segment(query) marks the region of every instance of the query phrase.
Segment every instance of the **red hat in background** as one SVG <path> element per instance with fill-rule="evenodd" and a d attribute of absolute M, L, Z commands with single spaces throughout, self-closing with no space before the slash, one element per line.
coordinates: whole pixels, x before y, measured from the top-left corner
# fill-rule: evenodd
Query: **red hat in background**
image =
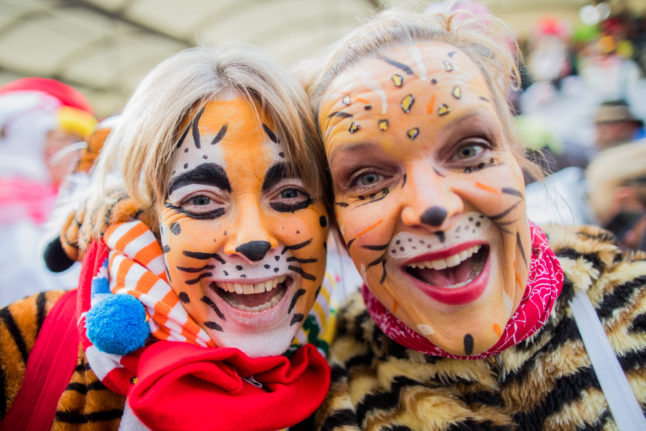
<path fill-rule="evenodd" d="M 81 93 L 70 86 L 59 81 L 52 79 L 36 77 L 28 77 L 15 80 L 0 87 L 0 94 L 21 91 L 39 91 L 51 95 L 60 101 L 62 105 L 74 108 L 93 114 L 93 111 L 88 100 Z"/>

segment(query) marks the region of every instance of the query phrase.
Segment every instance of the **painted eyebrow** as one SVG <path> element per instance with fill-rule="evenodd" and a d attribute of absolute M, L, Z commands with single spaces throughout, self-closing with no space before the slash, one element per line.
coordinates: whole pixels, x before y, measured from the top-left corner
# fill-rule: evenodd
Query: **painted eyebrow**
<path fill-rule="evenodd" d="M 296 175 L 289 175 L 287 171 L 294 172 L 296 171 L 293 169 L 288 169 L 288 165 L 284 162 L 279 162 L 270 167 L 267 171 L 264 178 L 262 186 L 262 191 L 264 192 L 271 188 L 277 183 L 283 179 L 288 178 L 296 178 Z"/>
<path fill-rule="evenodd" d="M 192 184 L 199 184 L 212 185 L 231 193 L 231 187 L 226 172 L 219 164 L 213 163 L 204 163 L 189 171 L 184 173 L 183 173 L 171 179 L 168 187 L 167 198 L 174 191 L 181 187 Z"/>

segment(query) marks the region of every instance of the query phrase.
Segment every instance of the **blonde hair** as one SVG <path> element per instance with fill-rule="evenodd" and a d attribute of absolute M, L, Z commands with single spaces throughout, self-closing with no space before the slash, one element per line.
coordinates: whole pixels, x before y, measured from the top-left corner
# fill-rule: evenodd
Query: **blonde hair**
<path fill-rule="evenodd" d="M 592 161 L 586 169 L 586 178 L 588 190 L 588 202 L 596 217 L 603 223 L 607 222 L 614 192 L 619 187 L 628 186 L 633 188 L 641 202 L 646 206 L 646 139 L 633 143 L 620 145 L 600 152 Z"/>
<path fill-rule="evenodd" d="M 271 119 L 283 144 L 286 159 L 291 161 L 306 186 L 318 198 L 323 198 L 329 210 L 330 203 L 325 192 L 328 187 L 325 156 L 304 91 L 297 81 L 283 68 L 248 45 L 230 44 L 219 49 L 204 47 L 186 49 L 160 63 L 137 86 L 121 115 L 119 124 L 109 136 L 99 158 L 92 193 L 99 198 L 88 207 L 99 208 L 104 204 L 100 201 L 108 195 L 105 184 L 119 171 L 126 192 L 141 208 L 149 208 L 164 197 L 170 172 L 169 163 L 188 116 L 223 91 L 234 90 Z"/>
<path fill-rule="evenodd" d="M 364 57 L 376 54 L 379 50 L 393 46 L 421 41 L 436 41 L 448 43 L 463 51 L 476 65 L 486 81 L 503 125 L 506 139 L 510 144 L 510 148 L 521 165 L 533 175 L 540 177 L 537 166 L 526 158 L 515 134 L 513 124 L 513 116 L 507 96 L 512 88 L 518 88 L 520 84 L 520 77 L 510 43 L 513 39 L 511 33 L 503 22 L 494 16 L 477 16 L 466 10 L 459 10 L 450 14 L 422 14 L 402 10 L 390 9 L 380 13 L 371 20 L 348 34 L 335 45 L 323 63 L 319 65 L 317 73 L 310 76 L 306 83 L 311 105 L 317 118 L 322 95 L 335 77 Z M 513 45 L 517 52 L 517 45 Z"/>

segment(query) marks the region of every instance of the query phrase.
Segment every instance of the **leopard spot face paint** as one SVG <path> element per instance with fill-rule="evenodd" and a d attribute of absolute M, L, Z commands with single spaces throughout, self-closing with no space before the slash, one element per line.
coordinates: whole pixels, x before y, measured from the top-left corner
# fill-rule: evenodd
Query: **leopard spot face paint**
<path fill-rule="evenodd" d="M 461 50 L 442 42 L 419 42 L 414 44 L 394 46 L 360 60 L 333 80 L 323 95 L 318 121 L 323 134 L 337 201 L 336 215 L 350 254 L 371 291 L 387 309 L 406 325 L 445 351 L 458 355 L 476 355 L 492 347 L 521 300 L 527 280 L 530 239 L 524 199 L 524 180 L 508 144 L 488 87 L 478 68 Z M 347 130 L 352 122 L 356 125 L 352 134 Z M 352 100 L 343 101 L 346 94 L 352 94 Z M 366 112 L 364 102 L 374 108 Z M 344 114 L 330 116 L 331 111 Z"/>
<path fill-rule="evenodd" d="M 229 93 L 209 102 L 190 121 L 171 159 L 171 176 L 168 183 L 168 194 L 158 208 L 165 261 L 173 288 L 180 298 L 181 304 L 219 346 L 238 348 L 250 356 L 281 355 L 290 345 L 295 334 L 314 303 L 317 289 L 321 285 L 325 266 L 325 241 L 327 234 L 327 215 L 321 202 L 313 197 L 299 177 L 290 176 L 280 137 L 270 120 L 236 93 Z"/>

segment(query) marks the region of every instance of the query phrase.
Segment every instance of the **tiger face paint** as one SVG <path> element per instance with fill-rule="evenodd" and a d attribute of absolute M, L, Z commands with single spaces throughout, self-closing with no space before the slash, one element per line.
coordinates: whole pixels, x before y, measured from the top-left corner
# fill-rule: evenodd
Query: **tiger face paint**
<path fill-rule="evenodd" d="M 439 42 L 420 42 L 415 44 L 391 47 L 360 61 L 336 77 L 323 95 L 318 121 L 322 131 L 334 185 L 336 216 L 350 254 L 368 287 L 386 308 L 405 324 L 445 351 L 458 355 L 475 355 L 487 350 L 498 341 L 505 326 L 520 302 L 525 289 L 531 252 L 528 220 L 526 216 L 522 173 L 506 141 L 502 124 L 483 76 L 465 53 L 451 45 Z"/>
<path fill-rule="evenodd" d="M 241 97 L 234 93 L 210 102 L 194 117 L 172 156 L 167 196 L 159 206 L 162 242 L 169 280 L 182 305 L 219 347 L 237 347 L 250 356 L 281 355 L 288 347 L 313 303 L 324 274 L 327 221 L 323 203 L 312 196 L 299 178 L 288 175 L 280 138 L 270 122 Z"/>

